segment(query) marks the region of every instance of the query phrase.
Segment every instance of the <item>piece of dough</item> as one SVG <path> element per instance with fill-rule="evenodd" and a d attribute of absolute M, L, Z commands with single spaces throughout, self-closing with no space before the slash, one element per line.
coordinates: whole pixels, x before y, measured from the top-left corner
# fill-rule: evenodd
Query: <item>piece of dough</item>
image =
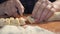
<path fill-rule="evenodd" d="M 6 25 L 5 20 L 4 18 L 0 18 L 0 26 L 2 26 Z"/>
<path fill-rule="evenodd" d="M 35 19 L 30 16 L 28 16 L 27 19 L 31 24 L 35 22 Z"/>
<path fill-rule="evenodd" d="M 10 18 L 10 25 L 16 25 L 16 26 L 20 25 L 19 20 L 18 18 L 14 19 L 15 18 Z"/>
<path fill-rule="evenodd" d="M 53 16 L 48 19 L 48 21 L 51 21 L 60 20 L 60 12 L 55 12 Z"/>
<path fill-rule="evenodd" d="M 21 17 L 22 18 L 19 18 L 20 25 L 25 25 L 26 23 L 25 22 L 26 20 L 25 19 Z"/>
<path fill-rule="evenodd" d="M 10 20 L 11 19 L 7 18 L 5 20 L 6 25 L 9 25 L 10 24 Z"/>

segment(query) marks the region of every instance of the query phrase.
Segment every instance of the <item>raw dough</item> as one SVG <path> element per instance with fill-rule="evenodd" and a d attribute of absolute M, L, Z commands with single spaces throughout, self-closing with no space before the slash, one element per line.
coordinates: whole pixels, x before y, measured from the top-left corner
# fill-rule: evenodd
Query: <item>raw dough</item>
<path fill-rule="evenodd" d="M 26 20 L 25 19 L 21 17 L 19 20 L 20 24 L 21 25 L 25 25 L 26 23 L 25 22 Z"/>
<path fill-rule="evenodd" d="M 53 16 L 52 17 L 47 20 L 49 21 L 60 20 L 60 12 L 55 12 Z"/>

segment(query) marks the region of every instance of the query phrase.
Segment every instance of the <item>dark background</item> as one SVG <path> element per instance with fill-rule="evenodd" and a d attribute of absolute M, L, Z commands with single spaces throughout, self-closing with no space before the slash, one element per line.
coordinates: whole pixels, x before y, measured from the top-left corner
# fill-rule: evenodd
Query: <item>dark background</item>
<path fill-rule="evenodd" d="M 24 13 L 27 14 L 31 14 L 35 4 L 37 1 L 38 0 L 20 0 L 23 5 L 25 9 Z"/>

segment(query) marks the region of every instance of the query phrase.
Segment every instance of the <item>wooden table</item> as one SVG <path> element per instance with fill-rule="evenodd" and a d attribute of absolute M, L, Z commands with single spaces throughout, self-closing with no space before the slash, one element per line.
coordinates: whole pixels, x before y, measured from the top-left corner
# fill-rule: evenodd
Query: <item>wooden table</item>
<path fill-rule="evenodd" d="M 60 22 L 58 21 L 54 22 L 49 22 L 45 23 L 44 21 L 44 23 L 36 24 L 27 24 L 29 25 L 38 26 L 46 29 L 54 32 L 60 32 Z"/>

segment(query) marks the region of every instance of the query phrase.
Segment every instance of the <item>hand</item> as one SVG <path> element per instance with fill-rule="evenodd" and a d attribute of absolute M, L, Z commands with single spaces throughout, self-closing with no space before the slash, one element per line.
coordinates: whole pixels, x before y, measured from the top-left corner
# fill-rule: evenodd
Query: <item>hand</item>
<path fill-rule="evenodd" d="M 14 15 L 13 13 L 13 17 L 18 17 L 23 16 L 24 10 L 24 8 L 22 4 L 19 0 L 13 0 L 15 4 L 15 6 L 18 10 Z M 17 13 L 18 13 L 18 14 L 17 15 Z"/>
<path fill-rule="evenodd" d="M 6 2 L 5 0 L 5 3 L 0 4 L 0 17 L 2 18 L 5 17 L 3 18 L 12 17 L 18 17 L 23 16 L 24 8 L 22 4 L 19 0 L 9 0 Z"/>
<path fill-rule="evenodd" d="M 34 10 L 33 10 L 32 17 L 35 18 L 35 21 L 40 22 L 44 21 L 44 20 L 46 20 L 54 14 L 54 11 L 53 10 L 51 10 L 53 6 L 52 6 L 52 3 L 46 0 L 44 1 L 44 0 L 40 0 L 36 3 Z M 36 7 L 39 1 L 39 6 L 38 7 Z M 36 8 L 38 8 L 37 10 Z M 35 9 L 36 9 L 36 10 Z"/>

